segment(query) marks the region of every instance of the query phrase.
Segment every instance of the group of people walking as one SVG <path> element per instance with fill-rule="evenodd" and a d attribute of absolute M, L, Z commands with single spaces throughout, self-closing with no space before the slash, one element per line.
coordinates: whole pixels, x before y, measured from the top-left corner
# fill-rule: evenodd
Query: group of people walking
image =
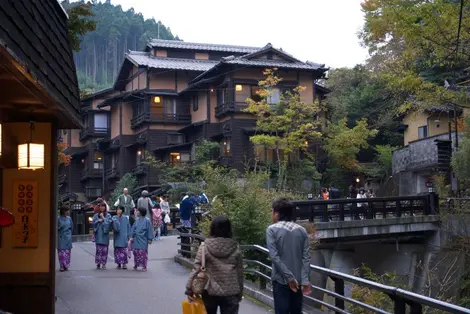
<path fill-rule="evenodd" d="M 111 217 L 109 205 L 101 198 L 97 199 L 96 204 L 93 208 L 95 212 L 91 222 L 93 229 L 92 241 L 95 242 L 96 249 L 95 256 L 95 264 L 97 269 L 106 269 L 111 232 L 113 236 L 114 259 L 118 269 L 127 269 L 129 258 L 134 257 L 134 269 L 142 268 L 143 272 L 147 270 L 148 256 L 148 245 L 155 240 L 160 240 L 161 235 L 167 235 L 166 226 L 169 222 L 170 207 L 166 196 L 161 197 L 160 203 L 150 199 L 147 191 L 143 191 L 137 203 L 138 207 L 134 208 L 134 203 L 126 188 L 114 204 L 116 208 L 116 215 Z M 70 217 L 69 207 L 63 206 L 60 210 L 60 214 L 58 218 L 58 254 L 60 271 L 67 271 L 70 266 L 72 243 L 73 223 Z"/>

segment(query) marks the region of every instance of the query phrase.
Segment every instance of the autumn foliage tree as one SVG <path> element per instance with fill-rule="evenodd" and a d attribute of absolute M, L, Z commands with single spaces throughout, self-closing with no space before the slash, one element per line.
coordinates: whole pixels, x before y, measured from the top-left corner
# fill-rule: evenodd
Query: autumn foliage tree
<path fill-rule="evenodd" d="M 63 152 L 68 148 L 67 144 L 60 142 L 57 143 L 58 153 L 58 163 L 59 165 L 63 164 L 67 167 L 70 163 L 72 158 L 71 155 L 69 155 Z"/>
<path fill-rule="evenodd" d="M 264 71 L 265 79 L 259 81 L 260 90 L 258 91 L 259 101 L 251 99 L 246 100 L 248 106 L 245 111 L 256 116 L 257 120 L 256 127 L 256 134 L 250 137 L 250 141 L 257 147 L 263 147 L 267 149 L 273 149 L 276 155 L 278 170 L 278 189 L 284 189 L 287 181 L 287 169 L 290 153 L 301 151 L 307 153 L 308 143 L 318 139 L 322 136 L 319 131 L 320 123 L 316 117 L 318 116 L 320 109 L 317 103 L 313 104 L 307 104 L 301 100 L 301 94 L 305 89 L 305 87 L 299 86 L 282 94 L 279 103 L 273 104 L 269 101 L 274 89 L 281 83 L 282 79 L 277 74 L 275 69 L 268 69 Z"/>

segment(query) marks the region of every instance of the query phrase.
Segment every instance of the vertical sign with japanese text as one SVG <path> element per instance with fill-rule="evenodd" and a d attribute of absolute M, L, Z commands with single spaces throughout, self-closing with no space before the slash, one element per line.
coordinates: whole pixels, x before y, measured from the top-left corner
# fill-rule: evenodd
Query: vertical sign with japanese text
<path fill-rule="evenodd" d="M 38 246 L 38 185 L 36 181 L 15 181 L 13 189 L 13 210 L 15 218 L 14 231 L 14 243 L 13 247 L 18 248 L 34 248 Z"/>

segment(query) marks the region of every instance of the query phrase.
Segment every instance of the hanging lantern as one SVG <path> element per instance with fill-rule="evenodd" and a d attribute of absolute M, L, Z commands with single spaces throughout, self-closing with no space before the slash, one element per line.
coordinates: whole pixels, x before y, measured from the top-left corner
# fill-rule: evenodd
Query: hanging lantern
<path fill-rule="evenodd" d="M 8 227 L 14 224 L 15 221 L 14 216 L 13 214 L 6 209 L 0 207 L 0 227 Z"/>
<path fill-rule="evenodd" d="M 18 169 L 28 169 L 33 170 L 40 169 L 44 169 L 44 144 L 32 143 L 32 135 L 34 128 L 34 124 L 32 121 L 30 124 L 30 141 L 27 143 L 18 145 Z"/>

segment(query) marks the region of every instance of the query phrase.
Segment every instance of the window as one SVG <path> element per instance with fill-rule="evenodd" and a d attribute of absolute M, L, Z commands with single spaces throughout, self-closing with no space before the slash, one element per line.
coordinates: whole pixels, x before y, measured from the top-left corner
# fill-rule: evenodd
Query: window
<path fill-rule="evenodd" d="M 176 113 L 176 99 L 174 98 L 164 98 L 164 113 L 167 115 L 174 116 Z"/>
<path fill-rule="evenodd" d="M 273 162 L 274 150 L 272 149 L 265 148 L 265 147 L 261 145 L 257 145 L 256 147 L 255 145 L 255 155 L 259 162 L 266 163 L 271 163 Z"/>
<path fill-rule="evenodd" d="M 107 113 L 95 113 L 94 116 L 94 128 L 95 132 L 107 132 L 108 124 L 108 118 Z"/>
<path fill-rule="evenodd" d="M 418 135 L 419 139 L 426 138 L 428 135 L 428 131 L 427 126 L 420 126 L 422 127 L 418 127 Z"/>
<path fill-rule="evenodd" d="M 193 106 L 193 111 L 197 111 L 198 109 L 198 94 L 197 94 L 192 97 L 193 99 L 192 98 Z"/>
<path fill-rule="evenodd" d="M 184 142 L 184 134 L 178 134 L 174 133 L 176 134 L 169 134 L 167 137 L 167 143 L 168 145 L 183 144 Z"/>
<path fill-rule="evenodd" d="M 279 88 L 273 88 L 270 92 L 270 94 L 267 101 L 270 104 L 276 104 L 280 103 L 281 97 L 280 99 L 281 93 Z"/>
<path fill-rule="evenodd" d="M 181 157 L 180 153 L 170 153 L 170 163 L 174 165 L 175 164 L 179 162 L 180 162 L 181 158 Z"/>
<path fill-rule="evenodd" d="M 223 104 L 228 101 L 228 90 L 225 88 L 221 89 L 220 88 L 217 92 L 217 103 L 219 104 Z"/>
<path fill-rule="evenodd" d="M 118 164 L 118 156 L 117 154 L 113 154 L 112 156 L 111 154 L 111 168 L 117 168 Z"/>
<path fill-rule="evenodd" d="M 221 156 L 230 156 L 231 154 L 231 138 L 227 138 L 223 140 L 221 144 Z"/>
<path fill-rule="evenodd" d="M 87 188 L 87 195 L 89 198 L 93 198 L 100 197 L 102 196 L 101 189 L 99 188 Z"/>
<path fill-rule="evenodd" d="M 99 169 L 99 170 L 103 169 L 103 156 L 102 152 L 95 151 L 94 154 L 93 170 L 94 169 Z"/>
<path fill-rule="evenodd" d="M 139 165 L 143 163 L 144 159 L 144 153 L 142 149 L 138 149 L 136 153 L 136 164 Z"/>
<path fill-rule="evenodd" d="M 235 90 L 235 101 L 238 103 L 245 103 L 247 98 L 250 98 L 251 96 L 251 86 L 247 85 L 238 85 L 237 83 Z"/>

